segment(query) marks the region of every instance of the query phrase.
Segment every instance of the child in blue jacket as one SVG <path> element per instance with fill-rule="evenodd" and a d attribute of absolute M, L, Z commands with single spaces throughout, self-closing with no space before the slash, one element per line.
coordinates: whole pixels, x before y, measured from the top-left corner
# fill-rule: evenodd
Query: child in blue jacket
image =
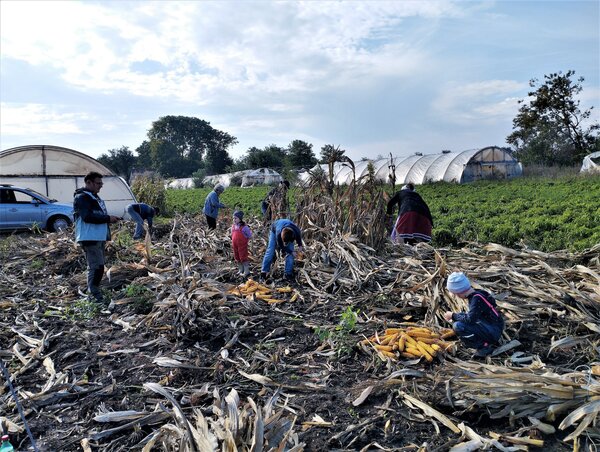
<path fill-rule="evenodd" d="M 280 219 L 273 222 L 270 231 L 268 244 L 262 264 L 261 277 L 263 279 L 267 277 L 274 259 L 276 248 L 286 255 L 285 260 L 285 278 L 291 282 L 294 278 L 293 274 L 294 258 L 295 254 L 294 247 L 294 241 L 298 244 L 298 252 L 302 252 L 303 246 L 300 229 L 289 219 Z"/>
<path fill-rule="evenodd" d="M 469 311 L 465 313 L 453 313 L 449 311 L 445 312 L 444 317 L 447 322 L 453 321 L 453 330 L 465 346 L 476 349 L 475 357 L 484 357 L 492 353 L 500 338 L 504 328 L 504 321 L 498 310 L 495 299 L 486 291 L 473 289 L 467 277 L 461 272 L 455 272 L 449 275 L 447 282 L 447 289 L 452 293 L 458 296 L 469 300 Z"/>

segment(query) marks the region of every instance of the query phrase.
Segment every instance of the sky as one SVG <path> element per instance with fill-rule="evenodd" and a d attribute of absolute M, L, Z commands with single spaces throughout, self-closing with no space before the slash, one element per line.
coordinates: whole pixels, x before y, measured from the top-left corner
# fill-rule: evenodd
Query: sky
<path fill-rule="evenodd" d="M 600 1 L 564 1 L 265 1 L 41 1 L 0 1 L 0 149 L 33 144 L 64 146 L 95 157 L 126 145 L 133 151 L 144 141 L 153 121 L 167 115 L 194 116 L 237 138 L 238 144 L 228 149 L 233 158 L 241 158 L 250 147 L 263 148 L 272 144 L 286 148 L 295 139 L 310 142 L 317 157 L 323 144 L 338 146 L 351 158 L 438 153 L 445 149 L 459 151 L 494 145 L 505 146 L 521 99 L 527 98 L 531 78 L 543 79 L 545 74 L 573 70 L 585 79 L 580 97 L 582 108 L 595 106 L 591 120 L 600 121 Z"/>

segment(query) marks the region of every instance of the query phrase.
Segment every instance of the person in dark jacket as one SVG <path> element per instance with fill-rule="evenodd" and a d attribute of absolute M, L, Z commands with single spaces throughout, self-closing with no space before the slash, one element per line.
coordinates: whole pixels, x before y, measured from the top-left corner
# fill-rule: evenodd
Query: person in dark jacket
<path fill-rule="evenodd" d="M 285 278 L 291 282 L 294 278 L 293 271 L 295 254 L 294 247 L 294 240 L 298 246 L 298 252 L 302 252 L 303 248 L 301 233 L 300 229 L 290 219 L 278 219 L 271 225 L 269 239 L 265 254 L 262 262 L 261 279 L 265 279 L 271 268 L 275 255 L 276 248 L 286 255 L 285 260 Z"/>
<path fill-rule="evenodd" d="M 88 268 L 87 283 L 89 293 L 101 304 L 104 300 L 99 286 L 104 273 L 105 255 L 105 247 L 106 241 L 110 240 L 110 231 L 109 224 L 118 222 L 122 219 L 116 216 L 108 215 L 104 201 L 99 197 L 98 193 L 103 186 L 102 175 L 96 172 L 90 172 L 84 177 L 85 187 L 76 190 L 73 204 L 74 210 L 76 241 L 84 251 Z"/>
<path fill-rule="evenodd" d="M 131 216 L 132 220 L 136 222 L 136 226 L 133 238 L 135 240 L 141 239 L 144 232 L 144 220 L 146 220 L 148 224 L 148 232 L 152 235 L 153 218 L 159 214 L 160 210 L 158 207 L 153 207 L 143 203 L 135 203 L 133 204 L 129 204 L 126 208 L 126 212 Z"/>
<path fill-rule="evenodd" d="M 289 215 L 289 204 L 287 194 L 290 187 L 289 181 L 283 180 L 275 187 L 268 192 L 261 204 L 261 211 L 266 221 L 274 220 L 280 217 Z"/>
<path fill-rule="evenodd" d="M 445 312 L 444 317 L 447 322 L 453 321 L 453 329 L 458 337 L 465 346 L 476 349 L 475 357 L 484 357 L 492 353 L 500 338 L 504 328 L 504 320 L 497 307 L 495 299 L 486 291 L 473 289 L 467 277 L 461 272 L 455 272 L 449 275 L 447 282 L 447 289 L 458 296 L 469 300 L 469 311 L 465 313 L 454 313 L 450 311 Z"/>
<path fill-rule="evenodd" d="M 433 223 L 432 216 L 428 206 L 419 194 L 415 190 L 413 183 L 408 183 L 398 192 L 390 200 L 387 205 L 387 215 L 392 216 L 396 203 L 399 207 L 399 213 L 391 234 L 392 241 L 396 243 L 407 243 L 413 245 L 419 242 L 430 242 Z"/>

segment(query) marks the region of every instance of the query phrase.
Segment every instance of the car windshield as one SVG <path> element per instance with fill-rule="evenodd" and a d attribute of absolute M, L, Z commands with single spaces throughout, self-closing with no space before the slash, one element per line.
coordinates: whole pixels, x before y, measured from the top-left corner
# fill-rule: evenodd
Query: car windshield
<path fill-rule="evenodd" d="M 36 191 L 31 189 L 27 189 L 27 191 L 44 201 L 50 203 L 57 202 L 57 200 L 48 198 L 48 197 Z"/>

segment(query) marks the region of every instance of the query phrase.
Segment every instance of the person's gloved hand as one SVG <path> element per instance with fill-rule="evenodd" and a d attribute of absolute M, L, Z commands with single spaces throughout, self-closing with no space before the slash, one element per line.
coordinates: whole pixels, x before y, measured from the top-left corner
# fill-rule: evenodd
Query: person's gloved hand
<path fill-rule="evenodd" d="M 444 314 L 444 319 L 449 322 L 453 321 L 452 320 L 452 312 L 450 311 L 446 311 Z"/>

